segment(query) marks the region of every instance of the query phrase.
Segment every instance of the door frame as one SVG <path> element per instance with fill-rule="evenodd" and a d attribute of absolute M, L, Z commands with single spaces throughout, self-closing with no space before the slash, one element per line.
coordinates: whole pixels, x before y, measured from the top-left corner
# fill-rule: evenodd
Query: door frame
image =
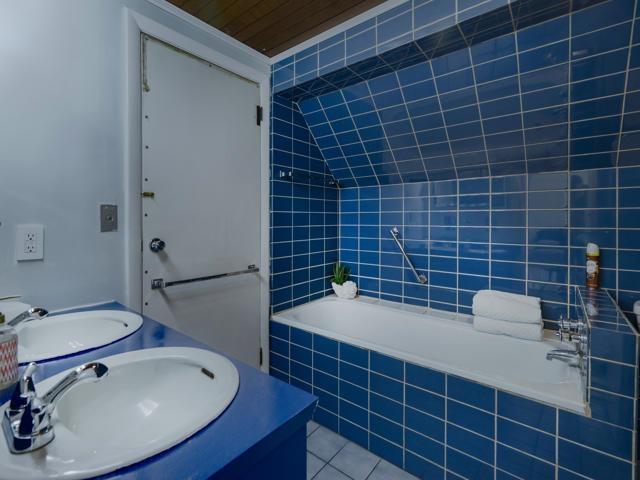
<path fill-rule="evenodd" d="M 260 343 L 263 353 L 262 371 L 268 371 L 269 362 L 268 349 L 269 295 L 269 157 L 270 79 L 270 75 L 253 68 L 173 30 L 130 9 L 124 8 L 123 17 L 125 38 L 123 43 L 125 51 L 124 80 L 125 99 L 124 114 L 124 200 L 125 304 L 136 311 L 142 311 L 142 212 L 141 181 L 142 163 L 141 98 L 141 35 L 146 34 L 258 84 L 260 100 L 263 111 L 263 118 L 260 128 L 261 202 L 260 277 Z"/>

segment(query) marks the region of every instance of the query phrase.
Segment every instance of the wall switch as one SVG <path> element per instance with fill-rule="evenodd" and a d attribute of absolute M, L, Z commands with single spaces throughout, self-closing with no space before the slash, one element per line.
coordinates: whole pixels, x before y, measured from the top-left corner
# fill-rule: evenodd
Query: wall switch
<path fill-rule="evenodd" d="M 30 224 L 28 225 L 16 225 L 15 255 L 16 261 L 41 260 L 44 258 L 44 229 L 43 225 Z"/>

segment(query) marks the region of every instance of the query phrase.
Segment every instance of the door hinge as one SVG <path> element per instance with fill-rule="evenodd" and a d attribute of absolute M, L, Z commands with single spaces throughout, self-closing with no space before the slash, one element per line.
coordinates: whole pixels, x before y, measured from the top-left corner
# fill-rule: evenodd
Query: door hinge
<path fill-rule="evenodd" d="M 262 366 L 263 364 L 263 350 L 264 349 L 260 348 L 259 353 L 259 365 Z"/>
<path fill-rule="evenodd" d="M 256 108 L 256 112 L 257 116 L 256 117 L 257 121 L 257 125 L 260 126 L 263 119 L 263 107 L 259 105 L 257 105 Z"/>

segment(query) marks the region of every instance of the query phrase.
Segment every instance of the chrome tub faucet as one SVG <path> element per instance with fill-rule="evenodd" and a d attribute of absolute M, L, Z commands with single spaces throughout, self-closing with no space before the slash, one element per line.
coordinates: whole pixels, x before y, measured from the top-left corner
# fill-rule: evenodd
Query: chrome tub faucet
<path fill-rule="evenodd" d="M 559 360 L 564 362 L 570 366 L 582 369 L 584 365 L 584 359 L 588 351 L 588 335 L 587 326 L 585 322 L 581 320 L 568 320 L 562 315 L 559 320 L 558 331 L 556 334 L 562 342 L 574 345 L 575 349 L 556 349 L 548 351 L 546 355 L 546 360 Z"/>
<path fill-rule="evenodd" d="M 69 390 L 83 381 L 92 380 L 96 381 L 108 375 L 108 366 L 98 362 L 91 362 L 78 367 L 63 378 L 46 393 L 41 398 L 37 395 L 32 375 L 37 371 L 37 364 L 31 363 L 27 366 L 14 391 L 8 407 L 5 411 L 2 421 L 3 431 L 10 451 L 15 454 L 31 452 L 47 445 L 54 439 L 55 433 L 51 420 L 51 416 L 57 405 L 58 400 Z"/>
<path fill-rule="evenodd" d="M 559 360 L 566 363 L 570 366 L 577 367 L 582 367 L 582 356 L 581 352 L 575 350 L 555 349 L 547 352 L 546 357 L 547 360 Z"/>

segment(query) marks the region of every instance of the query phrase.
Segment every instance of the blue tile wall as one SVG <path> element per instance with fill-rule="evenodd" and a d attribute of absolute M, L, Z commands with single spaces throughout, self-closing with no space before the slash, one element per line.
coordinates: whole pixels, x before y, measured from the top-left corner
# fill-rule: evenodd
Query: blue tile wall
<path fill-rule="evenodd" d="M 601 248 L 601 285 L 612 292 L 633 321 L 632 302 L 640 298 L 640 224 L 640 166 L 568 171 L 342 189 L 340 193 L 340 261 L 349 265 L 362 295 L 470 314 L 472 299 L 477 290 L 489 288 L 541 297 L 543 301 L 543 317 L 552 321 L 567 313 L 571 303 L 570 286 L 585 284 L 585 247 L 587 242 L 597 242 Z M 427 275 L 429 282 L 425 285 L 419 284 L 403 259 L 389 232 L 394 225 L 398 227 L 406 249 L 418 270 Z"/>
<path fill-rule="evenodd" d="M 326 180 L 331 178 L 326 165 L 295 102 L 274 94 L 271 103 L 271 134 L 270 257 L 271 305 L 272 311 L 282 310 L 321 297 L 331 289 L 328 277 L 338 256 L 338 193 L 336 188 L 327 185 Z M 280 178 L 280 172 L 291 172 L 290 180 Z"/>
<path fill-rule="evenodd" d="M 344 187 L 340 196 L 340 258 L 351 265 L 364 294 L 467 312 L 474 290 L 490 287 L 539 295 L 545 299 L 545 317 L 555 319 L 568 303 L 568 285 L 583 283 L 583 245 L 593 240 L 603 248 L 603 285 L 614 293 L 628 314 L 640 293 L 640 225 L 638 210 L 640 146 L 640 79 L 640 32 L 636 0 L 607 0 L 603 2 L 512 2 L 507 6 L 512 20 L 528 15 L 531 20 L 512 22 L 518 28 L 503 35 L 499 12 L 505 2 L 454 2 L 434 0 L 409 2 L 295 55 L 274 67 L 273 82 L 278 87 L 285 65 L 307 76 L 297 65 L 302 59 L 318 54 L 317 69 L 345 67 L 379 54 L 384 25 L 391 24 L 402 40 L 408 16 L 413 15 L 413 39 L 428 20 L 438 32 L 450 24 L 463 31 L 461 19 L 495 24 L 492 33 L 426 61 L 402 63 L 359 82 L 295 103 L 284 91 L 273 96 L 303 113 L 304 121 L 296 114 L 298 132 L 308 126 L 315 159 L 324 159 L 329 173 Z M 391 225 L 405 226 L 402 232 L 420 268 L 431 274 L 427 287 L 413 283 L 386 232 Z M 277 304 L 310 298 L 303 292 Z"/>
<path fill-rule="evenodd" d="M 591 416 L 583 416 L 465 379 L 408 362 L 274 321 L 270 323 L 271 375 L 319 396 L 319 404 L 313 416 L 316 421 L 423 479 L 434 480 L 448 478 L 477 480 L 498 479 L 547 480 L 554 479 L 633 480 L 634 476 L 635 399 L 637 372 L 638 335 L 605 291 L 595 292 L 582 289 L 576 296 L 577 307 L 591 325 L 593 370 L 590 395 Z"/>
<path fill-rule="evenodd" d="M 465 47 L 575 11 L 607 0 L 472 0 L 456 2 L 452 0 L 409 0 L 385 12 L 274 64 L 273 69 L 273 87 L 275 92 L 282 92 L 291 98 L 298 99 L 311 97 L 334 90 Z"/>
<path fill-rule="evenodd" d="M 595 168 L 638 164 L 640 143 L 640 38 L 634 22 L 636 3 L 631 0 L 609 0 L 593 6 L 462 48 L 438 57 L 402 68 L 395 68 L 367 80 L 299 101 L 299 106 L 332 173 L 345 187 L 380 185 L 421 181 Z"/>
<path fill-rule="evenodd" d="M 330 294 L 329 272 L 336 259 L 349 264 L 363 295 L 468 314 L 474 292 L 485 287 L 543 297 L 543 316 L 550 321 L 588 305 L 592 339 L 590 406 L 593 415 L 589 418 L 281 324 L 271 321 L 271 374 L 319 396 L 315 420 L 424 479 L 634 479 L 637 422 L 638 341 L 635 331 L 622 320 L 606 293 L 575 295 L 572 286 L 584 284 L 584 245 L 591 240 L 601 246 L 602 284 L 633 323 L 632 306 L 640 294 L 640 14 L 636 0 L 412 0 L 275 64 L 272 73 L 271 311 L 278 311 Z M 430 278 L 426 287 L 415 281 L 387 232 L 396 225 L 418 269 Z M 292 172 L 288 180 L 280 177 L 281 172 Z M 340 191 L 328 183 L 336 178 Z"/>

